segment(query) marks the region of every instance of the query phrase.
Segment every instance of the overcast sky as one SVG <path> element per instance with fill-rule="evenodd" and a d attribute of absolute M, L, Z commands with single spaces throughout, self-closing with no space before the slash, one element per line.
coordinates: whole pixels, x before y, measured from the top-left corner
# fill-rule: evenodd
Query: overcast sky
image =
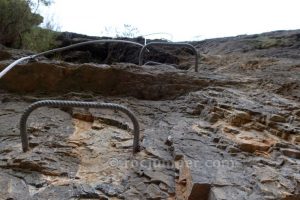
<path fill-rule="evenodd" d="M 173 37 L 166 35 L 156 36 L 163 37 L 176 41 L 193 40 L 199 40 L 209 38 L 258 33 L 279 30 L 300 29 L 300 0 L 146 0 L 55 0 L 55 3 L 43 13 L 52 13 L 47 15 L 52 16 L 60 27 L 61 31 L 68 31 L 97 36 L 101 36 L 106 27 L 121 27 L 126 23 L 138 28 L 140 35 L 143 35 L 158 32 L 163 32 L 170 33 Z"/>

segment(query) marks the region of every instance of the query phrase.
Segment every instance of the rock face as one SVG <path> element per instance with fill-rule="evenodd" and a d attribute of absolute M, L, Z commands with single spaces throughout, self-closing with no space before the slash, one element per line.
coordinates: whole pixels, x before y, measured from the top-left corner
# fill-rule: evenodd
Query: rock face
<path fill-rule="evenodd" d="M 72 62 L 81 63 L 92 62 L 102 64 L 112 64 L 118 62 L 131 63 L 138 64 L 138 57 L 141 47 L 120 43 L 106 43 L 102 44 L 94 44 L 86 46 L 78 47 L 69 51 L 65 51 L 61 53 L 52 55 L 48 58 L 58 58 L 67 62 Z M 177 56 L 176 52 L 181 51 L 186 54 L 190 53 L 184 50 L 175 50 L 171 48 L 170 51 L 165 51 L 161 48 L 150 48 L 151 53 L 145 53 L 145 61 L 149 60 L 164 63 L 179 64 L 179 59 Z M 78 34 L 65 32 L 58 36 L 57 40 L 61 47 L 66 46 L 73 44 L 90 40 L 112 39 L 113 38 L 101 37 L 94 37 Z M 117 38 L 123 40 L 127 40 L 138 43 L 143 44 L 145 43 L 145 39 L 141 37 L 137 38 Z M 151 42 L 156 41 L 167 42 L 162 40 L 147 40 L 147 42 Z"/>
<path fill-rule="evenodd" d="M 165 53 L 174 56 L 178 68 L 168 65 L 140 66 L 134 65 L 136 57 L 124 57 L 127 63 L 110 64 L 107 60 L 97 61 L 85 51 L 76 50 L 63 55 L 63 60 L 52 60 L 45 58 L 38 61 L 17 66 L 0 81 L 0 199 L 155 199 L 200 200 L 253 199 L 296 200 L 300 199 L 300 72 L 300 60 L 298 56 L 300 43 L 300 31 L 288 31 L 202 41 L 194 43 L 202 57 L 198 74 L 193 71 L 194 57 L 187 52 L 179 50 L 162 49 L 152 50 L 160 63 L 166 60 Z M 132 156 L 132 145 L 133 137 L 131 123 L 123 114 L 111 110 L 40 108 L 33 112 L 28 121 L 28 132 L 30 136 L 30 151 L 22 153 L 18 122 L 23 111 L 31 103 L 43 99 L 57 99 L 108 102 L 121 104 L 131 109 L 140 121 L 141 129 L 141 152 Z M 15 58 L 29 53 L 0 47 L 1 70 Z M 76 63 L 67 62 L 67 54 L 89 60 L 68 60 Z M 116 50 L 129 51 L 119 46 L 115 46 Z M 155 54 L 156 51 L 167 51 L 163 54 Z M 99 57 L 108 57 L 100 52 Z M 119 57 L 117 62 L 125 62 Z"/>

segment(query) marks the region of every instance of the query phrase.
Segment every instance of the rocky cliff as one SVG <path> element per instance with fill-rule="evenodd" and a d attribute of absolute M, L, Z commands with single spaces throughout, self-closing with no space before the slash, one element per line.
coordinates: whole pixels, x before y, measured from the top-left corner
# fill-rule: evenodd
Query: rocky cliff
<path fill-rule="evenodd" d="M 194 57 L 188 49 L 160 48 L 149 49 L 145 59 L 164 63 L 165 64 L 137 66 L 139 48 L 121 44 L 92 45 L 17 66 L 0 80 L 0 199 L 165 199 L 192 200 L 259 199 L 300 200 L 300 35 L 300 31 L 278 31 L 264 34 L 215 39 L 191 43 L 196 47 L 201 57 L 199 72 L 193 72 Z M 30 135 L 30 151 L 22 153 L 20 132 L 18 123 L 25 108 L 33 102 L 45 99 L 76 100 L 118 103 L 129 108 L 136 114 L 141 126 L 141 151 L 132 156 L 132 125 L 127 117 L 115 111 L 96 109 L 78 109 L 41 108 L 33 112 L 28 121 L 28 131 Z M 2 46 L 0 50 L 0 70 L 14 60 L 31 53 L 7 48 Z M 81 38 L 75 34 L 61 39 L 63 46 Z"/>

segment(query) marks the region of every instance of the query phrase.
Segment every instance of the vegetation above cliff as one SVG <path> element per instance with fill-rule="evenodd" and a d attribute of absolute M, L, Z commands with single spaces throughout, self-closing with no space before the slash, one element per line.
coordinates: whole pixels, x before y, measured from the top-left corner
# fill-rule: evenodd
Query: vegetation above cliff
<path fill-rule="evenodd" d="M 39 14 L 35 13 L 40 4 L 46 5 L 50 5 L 52 1 L 50 0 L 36 0 L 38 1 L 30 0 L 0 0 L 0 43 L 4 45 L 9 47 L 29 49 L 36 51 L 40 51 L 48 49 L 52 47 L 54 43 L 55 39 L 55 32 L 49 29 L 49 27 L 44 29 L 38 26 L 43 22 L 43 17 Z"/>

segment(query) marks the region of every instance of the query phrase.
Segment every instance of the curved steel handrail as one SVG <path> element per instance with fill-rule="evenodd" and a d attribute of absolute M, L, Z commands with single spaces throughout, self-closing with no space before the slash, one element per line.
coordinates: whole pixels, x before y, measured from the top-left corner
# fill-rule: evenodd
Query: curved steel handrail
<path fill-rule="evenodd" d="M 143 64 L 143 60 L 144 54 L 147 48 L 147 47 L 152 46 L 180 46 L 188 48 L 192 50 L 195 55 L 195 72 L 198 72 L 198 60 L 199 60 L 197 51 L 195 47 L 187 43 L 175 43 L 159 42 L 152 42 L 143 46 L 143 47 L 140 52 L 139 57 L 139 65 L 141 65 Z"/>
<path fill-rule="evenodd" d="M 20 63 L 26 60 L 34 59 L 40 56 L 42 56 L 56 52 L 59 52 L 73 48 L 91 44 L 100 43 L 104 43 L 108 42 L 113 43 L 124 43 L 136 45 L 141 47 L 145 46 L 141 44 L 136 42 L 135 42 L 123 40 L 118 40 L 109 39 L 105 40 L 94 40 L 78 43 L 64 47 L 58 48 L 43 52 L 33 55 L 25 57 L 23 57 L 15 61 L 8 66 L 2 71 L 0 73 L 0 79 L 9 71 L 15 66 Z"/>
<path fill-rule="evenodd" d="M 167 35 L 171 37 L 171 40 L 166 39 L 169 43 L 170 42 L 173 40 L 173 35 L 169 33 L 165 32 L 155 32 L 157 33 L 152 33 L 138 36 L 141 37 L 145 38 L 144 39 L 144 45 L 148 44 L 147 43 L 147 39 L 146 36 L 157 35 Z M 164 39 L 165 38 L 162 38 L 160 39 Z"/>
<path fill-rule="evenodd" d="M 32 56 L 26 56 L 28 57 L 23 57 L 15 61 L 9 65 L 0 72 L 0 79 L 9 71 L 15 66 L 20 63 L 26 60 L 28 60 L 32 59 Z"/>
<path fill-rule="evenodd" d="M 167 65 L 175 67 L 174 65 L 177 65 L 175 64 L 162 63 L 158 62 L 152 61 L 147 61 L 147 62 L 143 64 L 145 65 L 151 65 L 149 66 L 158 65 Z"/>
<path fill-rule="evenodd" d="M 165 63 L 163 63 L 152 61 L 146 61 L 148 62 L 144 63 L 144 65 L 150 65 L 148 64 L 152 65 L 150 64 L 157 65 L 161 65 Z"/>
<path fill-rule="evenodd" d="M 29 145 L 27 131 L 27 127 L 26 123 L 29 116 L 34 110 L 40 107 L 46 106 L 57 107 L 71 107 L 92 108 L 98 108 L 109 109 L 118 110 L 122 112 L 128 116 L 131 120 L 133 124 L 134 129 L 133 149 L 133 153 L 137 153 L 139 150 L 139 137 L 140 133 L 138 120 L 137 119 L 133 112 L 129 110 L 129 109 L 121 105 L 109 103 L 87 102 L 73 101 L 51 100 L 42 100 L 44 101 L 39 101 L 32 104 L 26 109 L 21 117 L 20 124 L 20 132 L 22 143 L 22 148 L 24 152 L 28 151 L 29 149 Z"/>
<path fill-rule="evenodd" d="M 51 50 L 40 53 L 35 55 L 33 58 L 35 58 L 39 56 L 43 56 L 47 54 L 52 54 L 50 53 L 58 52 L 73 48 L 90 44 L 100 43 L 104 43 L 108 42 L 113 43 L 124 43 L 136 45 L 141 47 L 145 46 L 139 43 L 125 40 L 120 40 L 108 39 L 106 40 L 94 40 L 78 43 L 64 47 L 58 48 Z"/>

